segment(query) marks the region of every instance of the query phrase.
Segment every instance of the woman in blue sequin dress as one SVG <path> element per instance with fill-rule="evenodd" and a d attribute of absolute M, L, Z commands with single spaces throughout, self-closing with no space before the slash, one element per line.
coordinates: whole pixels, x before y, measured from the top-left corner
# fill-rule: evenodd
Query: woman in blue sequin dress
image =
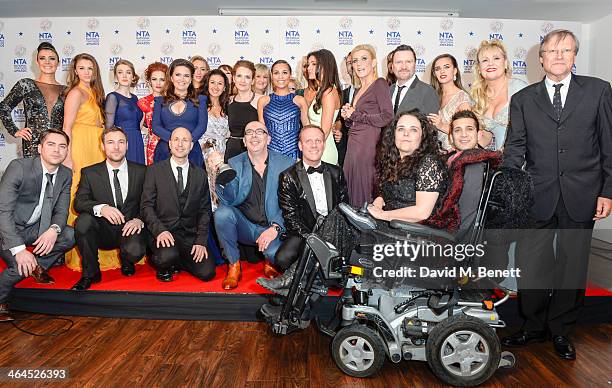
<path fill-rule="evenodd" d="M 259 121 L 264 122 L 269 132 L 271 139 L 269 147 L 271 149 L 291 157 L 296 160 L 301 156 L 298 147 L 298 139 L 301 125 L 309 125 L 308 114 L 308 106 L 304 97 L 295 95 L 289 91 L 289 86 L 291 75 L 291 67 L 285 60 L 278 60 L 272 66 L 272 81 L 274 92 L 267 96 L 262 96 L 258 102 L 258 111 Z"/>

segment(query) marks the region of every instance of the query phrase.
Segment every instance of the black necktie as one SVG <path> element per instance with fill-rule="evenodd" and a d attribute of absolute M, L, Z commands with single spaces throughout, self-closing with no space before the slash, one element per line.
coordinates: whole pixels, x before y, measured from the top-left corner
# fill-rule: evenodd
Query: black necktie
<path fill-rule="evenodd" d="M 555 90 L 553 98 L 553 107 L 558 121 L 559 120 L 560 120 L 562 112 L 562 103 L 560 90 L 563 85 L 562 83 L 558 83 L 560 84 L 555 84 L 553 85 L 555 89 Z"/>
<path fill-rule="evenodd" d="M 115 197 L 116 207 L 117 209 L 121 209 L 123 205 L 123 201 L 121 189 L 120 184 L 118 177 L 118 175 L 119 169 L 115 169 L 113 170 L 114 174 L 113 183 L 114 187 Z"/>
<path fill-rule="evenodd" d="M 46 231 L 50 227 L 51 223 L 52 208 L 53 194 L 53 174 L 49 173 L 46 173 L 47 183 L 46 181 L 45 191 L 43 199 L 42 208 L 39 223 L 39 236 Z"/>
<path fill-rule="evenodd" d="M 182 172 L 182 167 L 178 167 L 177 165 L 177 179 L 178 183 L 179 193 L 182 193 L 184 190 L 184 184 Z"/>
<path fill-rule="evenodd" d="M 394 105 L 393 110 L 394 108 L 394 114 L 396 114 L 399 107 L 401 93 L 402 91 L 406 86 L 405 85 L 403 86 L 397 86 L 397 93 L 395 98 Z"/>
<path fill-rule="evenodd" d="M 322 174 L 323 172 L 323 166 L 322 164 L 317 167 L 316 168 L 311 166 L 310 165 L 307 169 L 307 174 L 320 173 Z"/>

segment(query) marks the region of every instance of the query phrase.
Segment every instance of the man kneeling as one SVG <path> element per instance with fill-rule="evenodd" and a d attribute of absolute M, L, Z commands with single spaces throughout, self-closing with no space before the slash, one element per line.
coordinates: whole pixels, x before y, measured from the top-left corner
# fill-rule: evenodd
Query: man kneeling
<path fill-rule="evenodd" d="M 145 178 L 141 204 L 141 211 L 146 225 L 152 236 L 150 243 L 153 254 L 151 260 L 156 267 L 158 280 L 166 282 L 172 281 L 174 269 L 180 267 L 203 281 L 211 280 L 215 275 L 215 264 L 213 259 L 208 257 L 206 246 L 211 209 L 207 175 L 203 169 L 189 162 L 188 156 L 193 146 L 192 134 L 186 128 L 178 127 L 172 133 L 169 144 L 171 158 L 157 163 L 148 168 Z"/>

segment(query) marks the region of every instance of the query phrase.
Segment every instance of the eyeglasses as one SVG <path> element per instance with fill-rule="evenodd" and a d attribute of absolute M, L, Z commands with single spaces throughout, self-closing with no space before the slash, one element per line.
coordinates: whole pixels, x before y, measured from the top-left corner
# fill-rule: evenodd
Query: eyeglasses
<path fill-rule="evenodd" d="M 248 136 L 252 136 L 254 135 L 261 136 L 265 134 L 267 135 L 268 133 L 265 129 L 261 128 L 257 128 L 255 129 L 246 129 L 245 131 L 245 135 Z"/>
<path fill-rule="evenodd" d="M 571 55 L 569 54 L 574 52 L 574 49 L 564 48 L 566 49 L 554 49 L 542 50 L 542 54 L 543 53 L 549 56 L 557 56 L 560 54 L 563 56 L 567 56 Z"/>

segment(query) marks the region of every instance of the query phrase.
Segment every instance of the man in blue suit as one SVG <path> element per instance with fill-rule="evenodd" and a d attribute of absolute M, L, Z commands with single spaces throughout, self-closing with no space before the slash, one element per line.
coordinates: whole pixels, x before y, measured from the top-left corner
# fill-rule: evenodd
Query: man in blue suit
<path fill-rule="evenodd" d="M 231 289 L 237 287 L 241 274 L 238 243 L 256 245 L 266 258 L 264 273 L 268 278 L 279 275 L 272 265 L 276 251 L 280 245 L 280 235 L 284 228 L 284 222 L 278 201 L 278 186 L 280 173 L 294 164 L 291 158 L 268 149 L 271 138 L 265 125 L 257 120 L 246 124 L 244 140 L 247 151 L 230 159 L 228 163 L 236 172 L 236 177 L 225 185 L 217 184 L 216 191 L 220 204 L 214 215 L 214 221 L 224 255 L 229 262 L 228 273 L 222 284 L 224 289 Z M 224 159 L 215 154 L 210 156 L 209 164 L 215 173 Z"/>

